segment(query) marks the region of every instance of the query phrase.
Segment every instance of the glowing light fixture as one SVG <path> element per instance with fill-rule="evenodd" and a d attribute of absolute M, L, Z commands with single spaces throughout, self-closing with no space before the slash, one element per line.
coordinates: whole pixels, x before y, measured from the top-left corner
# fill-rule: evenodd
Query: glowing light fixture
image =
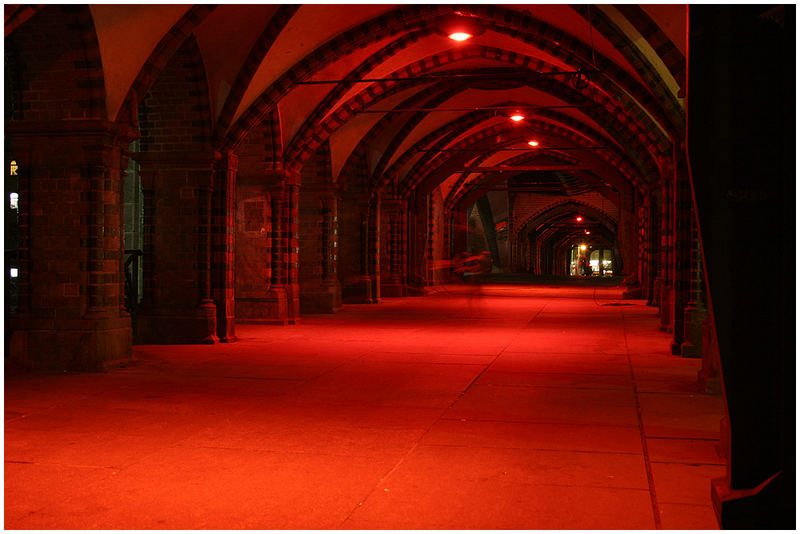
<path fill-rule="evenodd" d="M 448 35 L 449 38 L 456 41 L 464 41 L 471 38 L 472 36 L 473 35 L 463 32 L 455 32 Z"/>
<path fill-rule="evenodd" d="M 18 269 L 16 268 L 10 268 L 10 277 L 13 278 L 17 278 L 18 276 Z"/>
<path fill-rule="evenodd" d="M 587 230 L 585 230 L 585 234 L 588 235 L 590 234 L 590 232 L 587 228 Z"/>
<path fill-rule="evenodd" d="M 15 210 L 19 209 L 18 208 L 18 203 L 19 197 L 18 193 L 14 192 L 13 192 L 9 194 L 10 204 L 10 209 Z"/>
<path fill-rule="evenodd" d="M 531 146 L 534 147 L 535 147 L 539 145 L 538 141 L 532 140 L 527 143 Z"/>
<path fill-rule="evenodd" d="M 509 118 L 513 121 L 518 122 L 524 119 L 525 117 L 522 115 L 518 113 L 513 115 Z"/>
<path fill-rule="evenodd" d="M 580 216 L 577 216 L 576 219 L 577 222 L 580 222 L 584 219 Z"/>
<path fill-rule="evenodd" d="M 478 18 L 467 15 L 459 11 L 452 14 L 444 15 L 436 18 L 434 27 L 437 33 L 456 41 L 464 41 L 484 33 L 485 29 Z"/>
<path fill-rule="evenodd" d="M 581 244 L 579 248 L 583 251 L 586 250 L 587 246 L 585 244 Z"/>

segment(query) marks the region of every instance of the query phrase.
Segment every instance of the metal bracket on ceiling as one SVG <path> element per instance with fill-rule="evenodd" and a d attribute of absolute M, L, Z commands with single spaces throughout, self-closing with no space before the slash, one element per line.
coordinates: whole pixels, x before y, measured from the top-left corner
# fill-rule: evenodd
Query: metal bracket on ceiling
<path fill-rule="evenodd" d="M 499 74 L 485 73 L 439 74 L 432 74 L 420 76 L 377 78 L 349 78 L 334 80 L 314 80 L 298 81 L 294 83 L 297 85 L 317 85 L 321 84 L 360 83 L 401 82 L 411 81 L 420 82 L 430 82 L 449 79 L 467 80 L 472 79 L 501 80 L 506 80 L 510 77 L 508 72 L 498 73 Z M 560 75 L 573 76 L 579 74 L 583 75 L 602 72 L 596 69 L 585 69 L 579 68 L 578 70 L 566 71 L 538 72 L 530 71 L 521 72 L 517 76 L 520 78 L 542 76 L 556 76 Z"/>

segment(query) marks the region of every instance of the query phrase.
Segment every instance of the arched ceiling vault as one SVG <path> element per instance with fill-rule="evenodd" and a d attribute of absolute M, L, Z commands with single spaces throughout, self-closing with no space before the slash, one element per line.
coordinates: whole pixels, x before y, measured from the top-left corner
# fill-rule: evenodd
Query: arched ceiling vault
<path fill-rule="evenodd" d="M 107 118 L 135 123 L 137 107 L 175 51 L 190 37 L 196 40 L 205 71 L 216 150 L 232 150 L 267 113 L 279 111 L 284 167 L 295 173 L 320 145 L 330 146 L 334 180 L 353 171 L 355 159 L 366 158 L 373 188 L 396 182 L 406 194 L 423 184 L 426 189 L 444 184 L 444 195 L 455 203 L 467 193 L 463 186 L 492 178 L 492 172 L 463 176 L 463 165 L 531 165 L 522 152 L 460 153 L 452 149 L 481 147 L 524 148 L 526 134 L 538 136 L 543 142 L 566 147 L 555 159 L 586 169 L 571 175 L 590 185 L 630 183 L 641 192 L 657 183 L 685 126 L 681 88 L 684 81 L 685 6 L 497 5 L 332 5 L 108 5 L 90 5 L 102 61 Z M 442 17 L 457 14 L 479 24 L 481 31 L 461 44 L 447 38 Z M 20 31 L 35 8 L 5 5 L 6 35 Z M 527 115 L 522 124 L 510 124 L 507 114 L 514 105 Z M 603 150 L 569 150 L 586 145 L 604 146 Z"/>
<path fill-rule="evenodd" d="M 552 204 L 541 211 L 533 214 L 527 220 L 519 222 L 515 234 L 514 241 L 525 235 L 533 235 L 536 239 L 555 241 L 558 246 L 563 246 L 569 243 L 573 245 L 579 242 L 599 242 L 608 246 L 614 246 L 617 230 L 617 221 L 596 207 L 579 201 L 569 200 Z M 576 222 L 575 217 L 579 215 L 585 219 L 580 223 Z M 586 229 L 590 230 L 589 234 L 584 233 Z"/>

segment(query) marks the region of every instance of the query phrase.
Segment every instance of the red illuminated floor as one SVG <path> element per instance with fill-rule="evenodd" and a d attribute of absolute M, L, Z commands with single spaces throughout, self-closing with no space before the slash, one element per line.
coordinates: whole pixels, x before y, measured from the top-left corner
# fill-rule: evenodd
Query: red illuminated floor
<path fill-rule="evenodd" d="M 717 446 L 723 399 L 694 391 L 699 361 L 668 355 L 669 335 L 657 331 L 656 310 L 634 300 L 632 306 L 605 306 L 618 301 L 619 288 L 496 286 L 471 302 L 454 288 L 425 298 L 387 299 L 380 305 L 348 305 L 338 314 L 307 316 L 298 326 L 238 326 L 239 343 L 211 346 L 136 347 L 136 364 L 106 373 L 5 379 L 5 528 L 12 529 L 441 529 L 694 529 L 717 528 L 710 502 L 710 479 L 725 474 Z"/>

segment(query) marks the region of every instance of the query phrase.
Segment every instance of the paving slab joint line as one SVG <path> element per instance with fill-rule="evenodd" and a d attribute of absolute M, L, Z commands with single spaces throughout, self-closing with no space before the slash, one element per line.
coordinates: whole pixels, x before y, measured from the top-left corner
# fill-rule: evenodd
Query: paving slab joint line
<path fill-rule="evenodd" d="M 9 464 L 41 465 L 42 466 L 53 466 L 82 469 L 106 469 L 110 470 L 119 469 L 118 467 L 112 466 L 87 465 L 83 464 L 68 464 L 57 462 L 43 462 L 35 461 L 13 460 L 5 460 L 4 463 Z"/>
<path fill-rule="evenodd" d="M 634 372 L 628 344 L 626 324 L 625 323 L 625 309 L 621 310 L 623 330 L 623 336 L 625 341 L 626 351 L 632 383 L 638 419 L 640 437 L 645 465 L 646 472 L 651 499 L 655 527 L 658 531 L 662 529 L 662 525 L 658 503 L 655 488 L 654 478 L 646 440 L 647 440 L 644 429 L 641 405 L 639 401 L 639 392 L 634 377 Z"/>
<path fill-rule="evenodd" d="M 344 525 L 352 516 L 384 483 L 405 461 L 416 449 L 422 440 L 430 431 L 433 426 L 442 419 L 442 416 L 460 400 L 464 395 L 486 371 L 505 351 L 516 339 L 522 333 L 521 328 L 517 333 L 497 354 L 491 361 L 484 365 L 483 369 L 458 395 L 448 406 L 444 408 L 438 417 L 424 430 L 402 458 L 380 479 L 376 485 L 347 515 L 336 529 L 342 529 Z M 546 303 L 539 309 L 531 320 L 532 321 L 536 318 L 547 305 Z"/>

